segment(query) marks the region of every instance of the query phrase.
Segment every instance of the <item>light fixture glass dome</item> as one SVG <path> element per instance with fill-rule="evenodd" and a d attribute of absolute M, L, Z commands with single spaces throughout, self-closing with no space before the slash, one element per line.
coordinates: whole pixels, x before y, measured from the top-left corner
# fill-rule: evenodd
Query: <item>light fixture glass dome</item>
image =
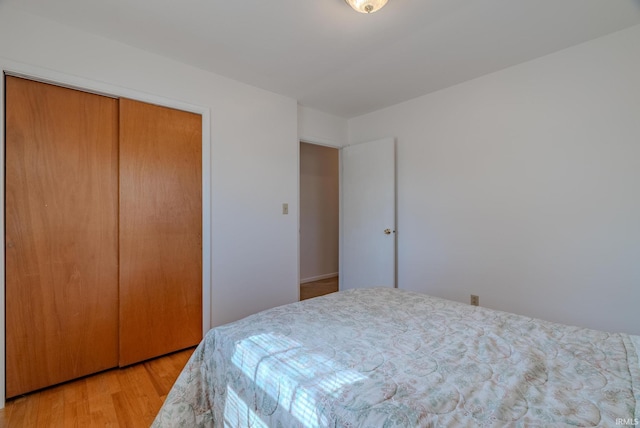
<path fill-rule="evenodd" d="M 345 0 L 353 9 L 361 13 L 371 13 L 375 12 L 383 7 L 387 2 L 387 0 Z"/>

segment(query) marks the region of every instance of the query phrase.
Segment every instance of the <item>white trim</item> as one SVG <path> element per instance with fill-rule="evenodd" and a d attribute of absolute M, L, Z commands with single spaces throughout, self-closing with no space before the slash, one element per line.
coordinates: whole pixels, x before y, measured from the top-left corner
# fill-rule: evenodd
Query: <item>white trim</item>
<path fill-rule="evenodd" d="M 338 268 L 339 272 L 343 272 L 343 235 L 344 231 L 343 224 L 343 179 L 343 151 L 344 150 L 340 149 L 338 154 L 339 194 L 338 193 L 339 201 L 339 230 L 338 253 L 339 251 Z M 338 290 L 340 291 L 342 288 L 341 283 L 342 285 L 342 277 L 339 277 L 338 282 Z"/>
<path fill-rule="evenodd" d="M 8 70 L 4 70 L 4 76 L 10 76 L 25 79 L 33 81 L 47 84 L 80 91 L 87 93 L 98 95 L 114 99 L 120 98 L 109 93 L 105 93 L 98 90 L 91 90 L 83 87 L 79 87 L 72 84 L 67 84 L 60 81 L 55 81 L 45 78 L 38 76 L 27 74 L 20 72 L 16 72 Z"/>
<path fill-rule="evenodd" d="M 300 284 L 308 283 L 326 279 L 337 277 L 339 276 L 339 272 L 335 272 L 333 273 L 332 273 L 316 276 L 303 279 L 300 279 Z"/>
<path fill-rule="evenodd" d="M 297 301 L 301 301 L 300 279 L 301 252 L 300 237 L 300 191 L 301 187 L 300 182 L 301 182 L 300 165 L 301 141 L 298 137 L 298 142 L 296 146 L 297 167 L 296 182 L 296 193 L 298 206 L 297 207 L 297 226 L 298 234 L 297 232 L 296 251 L 296 276 L 298 277 L 298 281 L 296 284 L 296 292 L 298 296 Z M 299 115 L 298 118 L 299 121 Z"/>
<path fill-rule="evenodd" d="M 12 61 L 0 57 L 0 69 L 2 80 L 0 84 L 0 165 L 4 165 L 4 139 L 5 135 L 4 126 L 5 111 L 4 98 L 4 74 L 22 77 L 116 98 L 127 98 L 198 114 L 202 115 L 202 270 L 202 317 L 203 335 L 212 327 L 211 312 L 212 303 L 211 286 L 212 277 L 211 266 L 211 241 L 212 237 L 211 226 L 212 153 L 211 148 L 211 116 L 209 108 L 153 95 L 127 88 L 70 75 L 52 70 Z M 4 407 L 6 398 L 5 355 L 5 266 L 3 261 L 0 265 L 0 409 Z M 0 224 L 4 225 L 4 174 L 0 174 Z M 5 242 L 4 227 L 0 227 L 0 241 Z M 5 260 L 4 245 L 0 245 L 0 259 Z"/>
<path fill-rule="evenodd" d="M 345 146 L 343 145 L 329 140 L 319 139 L 314 139 L 300 138 L 300 143 L 304 143 L 333 148 L 339 149 Z"/>

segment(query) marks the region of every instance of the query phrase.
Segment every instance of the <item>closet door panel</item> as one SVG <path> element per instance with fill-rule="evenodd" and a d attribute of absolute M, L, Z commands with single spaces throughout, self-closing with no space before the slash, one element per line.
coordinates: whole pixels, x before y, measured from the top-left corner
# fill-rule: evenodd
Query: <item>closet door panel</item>
<path fill-rule="evenodd" d="M 120 108 L 120 365 L 123 366 L 195 345 L 202 339 L 202 279 L 201 128 L 201 116 L 195 114 L 121 98 Z"/>
<path fill-rule="evenodd" d="M 118 362 L 118 257 L 117 229 L 118 179 L 117 171 L 118 133 L 118 105 L 115 99 L 13 77 L 6 77 L 6 221 L 6 393 L 10 397 L 116 366 Z"/>

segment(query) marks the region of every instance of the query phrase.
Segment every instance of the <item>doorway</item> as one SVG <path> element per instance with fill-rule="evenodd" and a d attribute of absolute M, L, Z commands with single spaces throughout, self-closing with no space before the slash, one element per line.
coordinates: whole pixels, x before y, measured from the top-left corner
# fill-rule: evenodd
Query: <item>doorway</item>
<path fill-rule="evenodd" d="M 339 195 L 340 190 L 339 163 L 339 149 L 300 141 L 300 300 L 306 299 L 338 291 L 339 265 Z"/>

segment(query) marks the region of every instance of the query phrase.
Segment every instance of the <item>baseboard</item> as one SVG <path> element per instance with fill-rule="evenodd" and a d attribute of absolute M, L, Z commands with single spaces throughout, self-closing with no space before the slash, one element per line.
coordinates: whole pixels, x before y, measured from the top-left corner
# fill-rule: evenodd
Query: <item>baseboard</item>
<path fill-rule="evenodd" d="M 336 277 L 340 274 L 337 272 L 333 273 L 327 274 L 306 278 L 300 280 L 300 284 L 308 283 L 330 278 Z"/>

